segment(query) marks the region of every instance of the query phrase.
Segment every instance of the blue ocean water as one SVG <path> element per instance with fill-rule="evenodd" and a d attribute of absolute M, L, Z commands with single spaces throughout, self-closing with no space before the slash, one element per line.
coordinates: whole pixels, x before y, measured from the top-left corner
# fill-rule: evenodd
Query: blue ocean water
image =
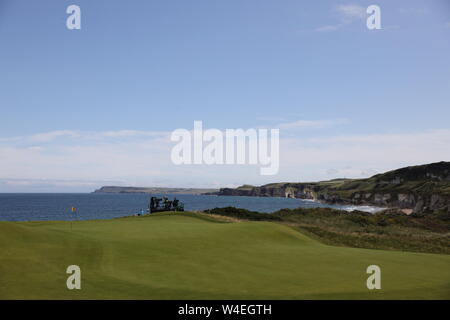
<path fill-rule="evenodd" d="M 0 221 L 29 221 L 52 220 L 74 220 L 109 219 L 137 214 L 145 211 L 148 205 L 149 194 L 98 194 L 94 193 L 66 194 L 59 193 L 53 194 L 46 193 L 42 194 L 15 194 L 5 193 L 0 195 Z M 332 207 L 349 211 L 356 209 L 371 212 L 379 211 L 379 208 L 363 206 L 347 206 L 329 205 L 307 200 L 284 198 L 254 197 L 220 196 L 190 195 L 164 195 L 171 199 L 175 196 L 183 202 L 186 210 L 203 210 L 218 207 L 232 206 L 260 212 L 273 212 L 282 208 L 315 207 Z M 77 211 L 75 215 L 71 213 L 71 207 L 76 207 Z"/>

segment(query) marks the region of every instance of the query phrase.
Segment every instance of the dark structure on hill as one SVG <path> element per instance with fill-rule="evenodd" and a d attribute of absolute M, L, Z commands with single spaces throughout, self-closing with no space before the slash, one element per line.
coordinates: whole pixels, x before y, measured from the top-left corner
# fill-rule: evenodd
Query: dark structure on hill
<path fill-rule="evenodd" d="M 155 197 L 151 197 L 149 203 L 149 207 L 148 209 L 149 213 L 161 212 L 168 211 L 184 211 L 184 205 L 178 199 L 174 198 L 173 202 L 166 197 L 160 198 Z M 161 203 L 162 200 L 162 205 Z"/>

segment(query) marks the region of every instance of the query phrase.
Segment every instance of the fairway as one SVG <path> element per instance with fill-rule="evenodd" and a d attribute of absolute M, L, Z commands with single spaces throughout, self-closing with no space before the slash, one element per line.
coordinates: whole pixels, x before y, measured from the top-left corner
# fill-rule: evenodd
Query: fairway
<path fill-rule="evenodd" d="M 119 219 L 74 222 L 71 230 L 70 222 L 0 222 L 0 299 L 450 299 L 450 255 L 445 255 L 350 248 L 324 245 L 287 226 L 271 222 L 235 222 L 227 223 L 185 213 L 123 218 Z M 378 265 L 381 269 L 382 290 L 368 290 L 366 286 L 366 268 L 370 265 Z M 81 269 L 81 290 L 68 290 L 66 286 L 66 268 L 70 265 L 78 265 Z"/>

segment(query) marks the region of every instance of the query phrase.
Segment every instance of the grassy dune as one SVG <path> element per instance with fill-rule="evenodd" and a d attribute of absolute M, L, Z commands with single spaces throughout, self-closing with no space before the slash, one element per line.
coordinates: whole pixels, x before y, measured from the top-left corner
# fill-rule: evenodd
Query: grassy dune
<path fill-rule="evenodd" d="M 203 215 L 185 214 L 164 214 L 108 220 L 74 222 L 72 231 L 69 222 L 0 222 L 0 299 L 418 299 L 450 299 L 450 255 L 389 251 L 339 247 L 324 245 L 287 226 L 272 222 L 224 222 Z M 382 272 L 382 290 L 370 291 L 366 288 L 366 267 L 372 264 L 380 265 Z M 66 267 L 73 264 L 80 265 L 82 272 L 82 290 L 68 290 L 66 286 Z"/>

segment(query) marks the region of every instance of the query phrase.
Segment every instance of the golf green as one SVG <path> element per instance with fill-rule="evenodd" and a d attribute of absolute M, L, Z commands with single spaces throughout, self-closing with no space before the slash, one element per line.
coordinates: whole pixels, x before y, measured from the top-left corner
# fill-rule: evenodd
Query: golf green
<path fill-rule="evenodd" d="M 270 222 L 218 222 L 186 213 L 182 214 L 158 214 L 151 216 L 123 218 L 119 219 L 74 222 L 71 229 L 70 222 L 0 222 L 0 299 L 6 299 L 450 299 L 450 256 L 446 255 L 350 248 L 324 245 L 287 226 Z M 367 275 L 366 268 L 370 265 L 378 265 L 381 269 L 381 290 L 369 290 L 366 285 Z M 66 270 L 69 265 L 78 265 L 81 269 L 81 290 L 69 290 L 66 285 L 67 276 Z"/>

